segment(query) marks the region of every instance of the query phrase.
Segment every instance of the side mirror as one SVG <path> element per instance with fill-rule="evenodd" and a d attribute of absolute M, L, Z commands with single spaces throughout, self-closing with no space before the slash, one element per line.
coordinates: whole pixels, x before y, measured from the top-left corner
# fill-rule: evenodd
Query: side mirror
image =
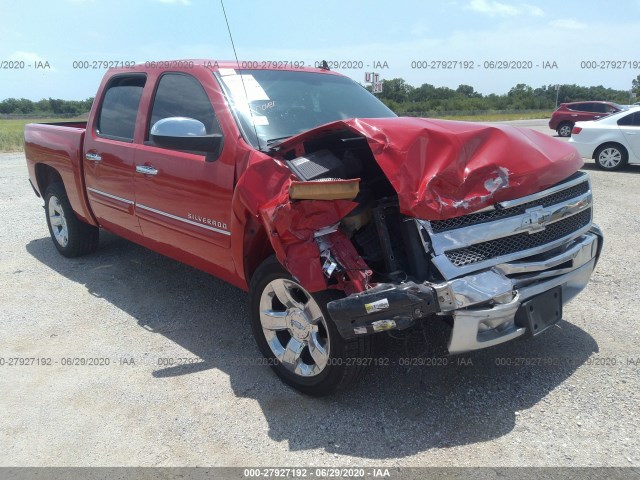
<path fill-rule="evenodd" d="M 164 148 L 201 152 L 207 152 L 206 161 L 214 161 L 219 155 L 222 144 L 222 135 L 218 134 L 207 134 L 205 126 L 202 122 L 191 118 L 181 117 L 169 117 L 157 121 L 152 127 L 150 133 L 150 138 L 154 144 Z"/>

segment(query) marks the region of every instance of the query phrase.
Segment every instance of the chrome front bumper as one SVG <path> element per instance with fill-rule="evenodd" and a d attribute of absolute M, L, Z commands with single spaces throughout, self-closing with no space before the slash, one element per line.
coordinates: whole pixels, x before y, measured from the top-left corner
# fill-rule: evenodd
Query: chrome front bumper
<path fill-rule="evenodd" d="M 516 325 L 516 314 L 522 303 L 531 298 L 557 287 L 562 288 L 562 304 L 566 303 L 574 297 L 586 286 L 595 267 L 602 247 L 603 237 L 599 228 L 594 224 L 589 231 L 561 247 L 524 261 L 499 264 L 486 270 L 432 286 L 436 290 L 441 315 L 453 316 L 453 328 L 448 347 L 450 353 L 455 354 L 489 347 L 523 336 L 528 329 Z"/>

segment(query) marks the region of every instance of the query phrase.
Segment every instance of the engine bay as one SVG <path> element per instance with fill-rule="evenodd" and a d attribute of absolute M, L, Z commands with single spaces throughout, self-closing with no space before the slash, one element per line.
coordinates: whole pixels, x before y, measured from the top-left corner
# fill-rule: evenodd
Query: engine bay
<path fill-rule="evenodd" d="M 403 215 L 400 211 L 396 192 L 376 161 L 365 137 L 355 136 L 352 131 L 344 130 L 304 142 L 304 154 L 296 155 L 295 149 L 281 153 L 285 164 L 302 182 L 323 182 L 359 179 L 357 195 L 352 199 L 358 205 L 341 220 L 338 227 L 349 239 L 361 257 L 372 270 L 371 281 L 375 283 L 415 281 L 419 282 L 440 280 L 438 270 L 431 266 L 430 259 L 419 236 L 420 232 L 413 218 Z"/>

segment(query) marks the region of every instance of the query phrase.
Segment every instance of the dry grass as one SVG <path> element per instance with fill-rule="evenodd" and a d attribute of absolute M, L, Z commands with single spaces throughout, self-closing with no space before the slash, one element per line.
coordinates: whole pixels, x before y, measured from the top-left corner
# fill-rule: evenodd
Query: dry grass
<path fill-rule="evenodd" d="M 24 126 L 29 123 L 36 123 L 62 121 L 84 121 L 83 119 L 77 118 L 42 118 L 40 119 L 0 119 L 0 152 L 15 152 L 24 150 L 23 138 Z"/>

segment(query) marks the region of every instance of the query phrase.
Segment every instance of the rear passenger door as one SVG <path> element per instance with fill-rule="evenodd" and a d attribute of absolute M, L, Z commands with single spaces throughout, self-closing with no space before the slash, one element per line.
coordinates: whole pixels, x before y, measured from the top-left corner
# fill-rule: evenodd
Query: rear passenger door
<path fill-rule="evenodd" d="M 602 118 L 609 115 L 611 113 L 610 110 L 610 106 L 606 104 L 597 103 L 593 103 L 592 106 L 591 111 L 595 113 L 596 114 L 592 117 L 595 121 L 595 119 Z"/>
<path fill-rule="evenodd" d="M 229 248 L 230 244 L 231 203 L 234 178 L 234 162 L 232 156 L 231 139 L 223 139 L 224 145 L 219 157 L 212 161 L 205 161 L 205 152 L 171 150 L 154 144 L 150 139 L 149 131 L 158 120 L 171 117 L 186 117 L 201 121 L 205 126 L 207 134 L 222 133 L 210 99 L 202 84 L 195 76 L 182 72 L 167 72 L 159 77 L 150 106 L 150 117 L 147 121 L 144 143 L 137 149 L 135 163 L 135 184 L 136 212 L 144 236 L 154 242 L 159 242 L 165 253 L 187 262 L 188 258 L 200 258 L 226 270 L 233 270 Z"/>
<path fill-rule="evenodd" d="M 618 120 L 618 124 L 629 146 L 636 158 L 640 159 L 640 112 L 636 112 L 627 115 Z"/>
<path fill-rule="evenodd" d="M 115 233 L 125 236 L 129 233 L 140 234 L 140 229 L 138 221 L 134 214 L 134 198 L 133 179 L 135 146 L 133 142 L 140 101 L 146 80 L 145 74 L 127 74 L 114 76 L 108 80 L 104 88 L 97 111 L 93 118 L 93 124 L 88 127 L 85 135 L 84 168 L 87 193 L 91 208 L 100 224 Z"/>

